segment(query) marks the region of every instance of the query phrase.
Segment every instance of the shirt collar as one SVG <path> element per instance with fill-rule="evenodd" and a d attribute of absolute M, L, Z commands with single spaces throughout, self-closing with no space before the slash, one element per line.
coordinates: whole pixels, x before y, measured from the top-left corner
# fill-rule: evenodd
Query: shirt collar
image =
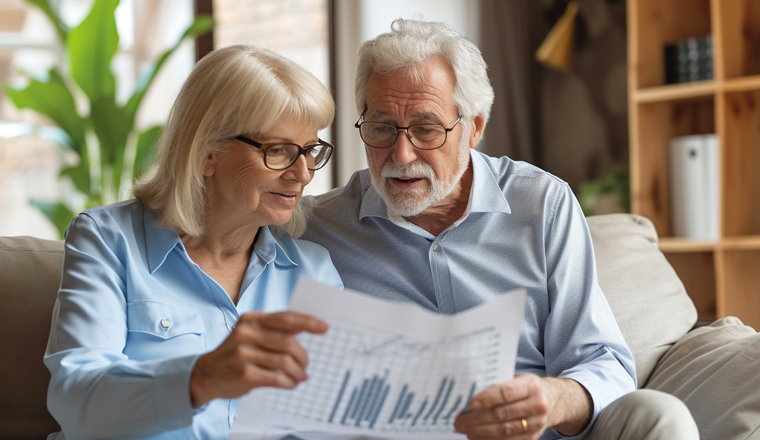
<path fill-rule="evenodd" d="M 177 233 L 169 229 L 154 226 L 156 219 L 154 213 L 149 208 L 145 207 L 144 224 L 149 268 L 152 274 L 162 266 L 168 255 L 181 241 Z M 284 248 L 273 235 L 267 226 L 260 228 L 254 243 L 254 249 L 249 266 L 255 263 L 257 257 L 267 265 L 273 261 L 279 266 L 286 267 L 298 266 L 288 255 Z"/>
<path fill-rule="evenodd" d="M 274 261 L 276 265 L 284 267 L 292 267 L 299 266 L 288 255 L 285 249 L 273 235 L 268 226 L 261 227 L 254 242 L 254 254 L 258 256 L 262 261 L 268 264 Z M 252 256 L 250 265 L 252 265 L 255 260 Z"/>
<path fill-rule="evenodd" d="M 471 155 L 473 167 L 473 189 L 471 193 L 470 212 L 484 212 L 503 213 L 510 214 L 511 210 L 510 206 L 502 190 L 486 160 L 485 155 L 475 150 L 471 150 Z"/>
<path fill-rule="evenodd" d="M 152 210 L 144 205 L 144 222 L 146 246 L 150 271 L 153 273 L 163 264 L 170 251 L 181 242 L 177 233 L 172 230 L 155 226 L 156 218 Z"/>
<path fill-rule="evenodd" d="M 464 213 L 464 217 L 470 212 L 494 212 L 511 213 L 510 207 L 500 187 L 482 154 L 471 149 L 471 161 L 473 168 L 473 182 L 468 203 L 468 211 Z M 359 219 L 370 216 L 390 218 L 387 207 L 371 181 L 368 169 L 366 174 L 370 180 L 369 188 L 363 197 L 359 215 Z"/>

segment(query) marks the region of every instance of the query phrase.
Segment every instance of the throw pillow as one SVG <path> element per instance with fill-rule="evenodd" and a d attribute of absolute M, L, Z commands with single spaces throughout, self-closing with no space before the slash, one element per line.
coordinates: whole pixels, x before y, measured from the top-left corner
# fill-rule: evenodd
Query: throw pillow
<path fill-rule="evenodd" d="M 690 410 L 697 424 L 702 439 L 741 440 L 760 440 L 760 418 L 757 413 L 760 406 L 760 394 L 757 389 L 760 382 L 760 334 L 733 316 L 718 320 L 710 326 L 694 329 L 682 338 L 661 358 L 645 388 L 667 392 L 681 399 Z"/>

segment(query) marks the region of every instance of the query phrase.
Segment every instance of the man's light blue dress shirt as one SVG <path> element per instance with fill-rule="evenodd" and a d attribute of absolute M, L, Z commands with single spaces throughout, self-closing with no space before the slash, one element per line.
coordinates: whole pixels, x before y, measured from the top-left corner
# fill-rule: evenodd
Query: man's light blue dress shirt
<path fill-rule="evenodd" d="M 61 286 L 53 313 L 51 333 L 44 361 L 52 376 L 48 394 L 48 408 L 62 427 L 64 433 L 48 437 L 60 439 L 117 438 L 147 437 L 151 439 L 226 439 L 236 414 L 238 400 L 216 399 L 198 409 L 191 408 L 189 389 L 190 375 L 199 356 L 216 348 L 229 334 L 241 314 L 250 311 L 274 312 L 287 309 L 296 281 L 302 276 L 330 285 L 343 286 L 325 248 L 314 244 L 272 234 L 267 227 L 259 229 L 237 306 L 217 282 L 203 272 L 189 257 L 178 235 L 171 230 L 154 227 L 155 216 L 138 199 L 86 211 L 73 220 L 67 231 Z"/>
<path fill-rule="evenodd" d="M 574 379 L 587 389 L 593 400 L 594 409 L 592 422 L 609 403 L 636 388 L 634 361 L 604 296 L 598 285 L 591 238 L 582 212 L 568 185 L 559 179 L 531 165 L 506 158 L 491 158 L 472 149 L 473 182 L 468 209 L 462 218 L 436 237 L 399 217 L 391 215 L 373 186 L 368 169 L 355 173 L 346 186 L 306 201 L 314 204 L 306 233 L 302 238 L 321 244 L 329 250 L 346 288 L 393 300 L 414 302 L 430 310 L 445 314 L 457 313 L 488 301 L 511 289 L 526 288 L 528 292 L 515 372 Z M 562 437 L 550 429 L 541 438 L 545 440 Z"/>

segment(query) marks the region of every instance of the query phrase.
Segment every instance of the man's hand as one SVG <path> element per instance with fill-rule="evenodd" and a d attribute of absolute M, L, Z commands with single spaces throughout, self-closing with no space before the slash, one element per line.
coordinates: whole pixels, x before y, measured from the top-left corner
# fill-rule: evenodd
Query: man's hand
<path fill-rule="evenodd" d="M 328 327 L 326 323 L 312 316 L 293 312 L 263 313 L 252 312 L 241 315 L 235 327 L 227 338 L 217 349 L 201 356 L 194 367 L 190 381 L 191 404 L 196 408 L 215 398 L 234 398 L 242 396 L 253 388 L 265 386 L 289 389 L 295 388 L 298 383 L 307 379 L 306 368 L 308 361 L 307 351 L 295 340 L 295 335 L 303 331 L 314 333 L 325 333 Z"/>
<path fill-rule="evenodd" d="M 580 434 L 591 419 L 593 404 L 587 391 L 578 383 L 570 379 L 542 378 L 533 374 L 522 374 L 509 381 L 498 384 L 475 396 L 470 402 L 470 412 L 458 416 L 454 424 L 455 430 L 468 436 L 469 440 L 490 439 L 505 439 L 536 440 L 550 427 L 567 436 Z"/>

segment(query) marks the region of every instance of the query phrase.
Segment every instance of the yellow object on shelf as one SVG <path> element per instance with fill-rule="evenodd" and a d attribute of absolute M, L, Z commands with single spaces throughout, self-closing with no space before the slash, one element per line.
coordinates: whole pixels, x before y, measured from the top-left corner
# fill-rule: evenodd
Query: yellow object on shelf
<path fill-rule="evenodd" d="M 574 24 L 578 9 L 578 3 L 572 0 L 568 5 L 564 13 L 551 30 L 541 45 L 536 52 L 535 56 L 536 60 L 549 67 L 564 71 L 571 71 L 574 55 Z"/>

